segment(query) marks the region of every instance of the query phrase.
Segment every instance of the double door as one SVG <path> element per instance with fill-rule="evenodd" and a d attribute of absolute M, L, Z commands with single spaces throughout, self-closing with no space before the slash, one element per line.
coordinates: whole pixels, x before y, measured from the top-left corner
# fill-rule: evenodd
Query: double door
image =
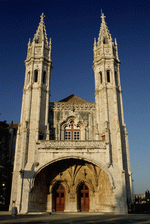
<path fill-rule="evenodd" d="M 89 211 L 89 191 L 88 187 L 84 184 L 79 188 L 79 206 L 81 211 Z M 61 185 L 58 185 L 56 190 L 55 193 L 55 199 L 56 207 L 56 211 L 64 211 L 65 207 L 65 190 L 63 186 L 63 185 L 59 184 Z"/>

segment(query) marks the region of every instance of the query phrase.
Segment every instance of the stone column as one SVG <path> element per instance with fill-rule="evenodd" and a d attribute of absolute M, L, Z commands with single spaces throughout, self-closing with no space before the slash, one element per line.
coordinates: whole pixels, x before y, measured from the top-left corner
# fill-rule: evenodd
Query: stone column
<path fill-rule="evenodd" d="M 49 193 L 47 196 L 47 212 L 52 212 L 52 193 Z"/>

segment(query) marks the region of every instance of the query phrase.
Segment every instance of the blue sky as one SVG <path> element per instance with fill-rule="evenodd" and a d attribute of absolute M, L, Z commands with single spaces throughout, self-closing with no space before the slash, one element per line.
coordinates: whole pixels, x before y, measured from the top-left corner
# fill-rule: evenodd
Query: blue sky
<path fill-rule="evenodd" d="M 102 9 L 106 17 L 107 24 L 113 39 L 117 37 L 119 56 L 121 63 L 120 70 L 123 95 L 124 112 L 129 138 L 129 142 L 131 165 L 131 169 L 133 173 L 134 193 L 144 193 L 145 190 L 150 189 L 150 87 L 150 1 L 132 0 L 128 1 L 110 0 L 78 0 L 74 1 L 64 0 L 57 0 L 53 1 L 49 0 L 2 0 L 0 3 L 1 38 L 0 36 L 0 75 L 1 79 L 0 86 L 0 121 L 6 120 L 9 124 L 13 119 L 14 123 L 19 123 L 20 119 L 21 105 L 25 71 L 24 60 L 26 59 L 27 45 L 29 38 L 33 39 L 40 20 L 40 16 L 44 11 L 45 17 L 45 22 L 48 38 L 52 37 L 52 50 L 53 70 L 51 76 L 51 101 L 58 101 L 72 94 L 74 94 L 90 102 L 94 102 L 94 74 L 92 69 L 93 57 L 93 47 L 94 37 L 98 38 L 101 20 L 100 17 Z"/>

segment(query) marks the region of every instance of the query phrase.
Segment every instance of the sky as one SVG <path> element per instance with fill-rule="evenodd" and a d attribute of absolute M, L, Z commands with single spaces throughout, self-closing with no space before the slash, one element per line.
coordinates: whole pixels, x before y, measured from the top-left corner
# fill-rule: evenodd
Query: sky
<path fill-rule="evenodd" d="M 105 19 L 113 39 L 117 38 L 119 57 L 121 63 L 120 67 L 121 83 L 123 94 L 123 100 L 125 121 L 129 136 L 129 144 L 131 167 L 134 193 L 144 193 L 148 188 L 150 191 L 150 87 L 150 1 L 146 0 L 120 0 L 78 0 L 74 1 L 70 0 L 1 0 L 0 3 L 0 102 L 0 120 L 9 122 L 19 123 L 21 110 L 22 96 L 22 92 L 24 83 L 25 67 L 24 63 L 27 53 L 27 45 L 30 37 L 32 41 L 40 20 L 40 16 L 44 11 L 45 17 L 45 22 L 48 39 L 52 37 L 52 53 L 53 69 L 51 75 L 51 102 L 58 101 L 72 94 L 74 94 L 90 102 L 94 102 L 94 75 L 92 67 L 93 63 L 93 48 L 94 38 L 98 38 L 101 21 L 101 8 L 106 17 Z"/>

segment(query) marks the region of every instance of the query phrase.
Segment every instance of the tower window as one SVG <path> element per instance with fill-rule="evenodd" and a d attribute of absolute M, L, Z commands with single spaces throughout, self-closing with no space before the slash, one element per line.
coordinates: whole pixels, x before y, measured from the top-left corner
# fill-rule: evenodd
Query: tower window
<path fill-rule="evenodd" d="M 111 71 L 107 70 L 107 82 L 110 82 L 110 72 Z"/>
<path fill-rule="evenodd" d="M 44 85 L 46 82 L 46 71 L 43 71 L 43 81 L 42 79 Z"/>
<path fill-rule="evenodd" d="M 118 85 L 118 81 L 117 72 L 115 70 L 115 81 L 117 87 Z"/>
<path fill-rule="evenodd" d="M 106 37 L 104 37 L 103 42 L 103 44 L 108 44 L 108 38 Z"/>
<path fill-rule="evenodd" d="M 37 82 L 38 80 L 38 70 L 35 70 L 34 73 L 34 82 Z"/>
<path fill-rule="evenodd" d="M 102 84 L 102 72 L 100 72 L 100 84 Z"/>

